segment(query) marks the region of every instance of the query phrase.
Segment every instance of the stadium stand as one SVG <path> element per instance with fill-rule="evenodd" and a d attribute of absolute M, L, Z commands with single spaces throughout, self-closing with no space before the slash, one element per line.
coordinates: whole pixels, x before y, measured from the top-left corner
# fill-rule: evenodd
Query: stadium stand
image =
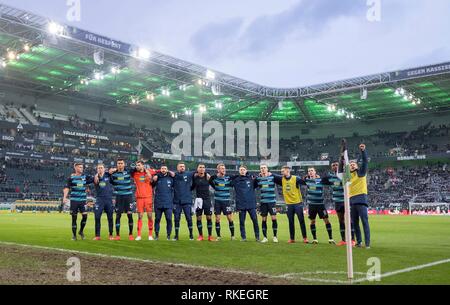
<path fill-rule="evenodd" d="M 1 151 L 10 153 L 4 154 L 0 166 L 0 198 L 3 203 L 20 200 L 43 201 L 60 201 L 65 178 L 70 174 L 73 160 L 80 158 L 87 162 L 87 172 L 92 172 L 94 164 L 101 160 L 108 165 L 116 158 L 125 154 L 129 160 L 136 160 L 138 156 L 137 147 L 139 141 L 150 152 L 170 153 L 170 143 L 173 135 L 160 129 L 137 128 L 132 125 L 125 129 L 121 126 L 106 123 L 84 120 L 76 116 L 46 113 L 16 107 L 11 104 L 4 106 L 0 104 L 0 130 L 3 137 L 0 146 Z M 445 164 L 426 166 L 404 167 L 400 165 L 395 167 L 383 167 L 370 169 L 369 178 L 370 206 L 382 210 L 395 208 L 407 209 L 409 202 L 450 202 L 449 170 Z M 450 146 L 448 142 L 449 125 L 435 126 L 428 124 L 410 132 L 400 133 L 392 133 L 381 131 L 374 135 L 361 137 L 356 134 L 347 139 L 350 147 L 356 147 L 357 143 L 364 142 L 371 148 L 371 158 L 437 153 L 448 153 Z M 324 139 L 303 139 L 298 136 L 290 139 L 282 139 L 280 145 L 283 160 L 303 160 L 333 160 L 337 158 L 340 139 L 331 135 Z M 153 168 L 169 162 L 161 158 L 147 158 Z M 11 125 L 3 125 L 13 121 L 27 125 L 23 130 L 19 131 Z M 31 154 L 49 155 L 49 159 L 32 158 Z M 74 130 L 84 133 L 81 137 L 66 132 Z M 327 174 L 328 168 L 320 167 L 319 171 L 323 175 Z M 304 169 L 297 169 L 297 175 L 304 175 Z M 21 109 L 21 119 L 13 109 Z M 235 173 L 236 167 L 230 167 L 230 173 Z M 330 196 L 327 192 L 327 203 L 331 203 Z M 447 209 L 444 205 L 441 209 L 444 213 Z M 189 166 L 194 167 L 196 162 L 191 162 Z M 353 157 L 356 151 L 349 151 Z M 210 165 L 210 171 L 214 170 L 214 166 Z M 91 135 L 98 135 L 97 139 Z"/>

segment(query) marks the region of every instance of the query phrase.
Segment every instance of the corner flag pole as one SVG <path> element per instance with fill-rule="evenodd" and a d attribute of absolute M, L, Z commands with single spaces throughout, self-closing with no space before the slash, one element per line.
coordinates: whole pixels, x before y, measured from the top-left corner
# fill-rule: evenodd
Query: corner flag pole
<path fill-rule="evenodd" d="M 354 278 L 353 265 L 352 245 L 351 230 L 351 224 L 350 203 L 349 188 L 351 175 L 350 172 L 348 153 L 347 146 L 347 142 L 343 138 L 341 148 L 341 159 L 339 171 L 342 175 L 342 180 L 344 191 L 345 222 L 345 235 L 346 241 L 347 263 L 347 271 L 348 278 L 351 282 Z"/>

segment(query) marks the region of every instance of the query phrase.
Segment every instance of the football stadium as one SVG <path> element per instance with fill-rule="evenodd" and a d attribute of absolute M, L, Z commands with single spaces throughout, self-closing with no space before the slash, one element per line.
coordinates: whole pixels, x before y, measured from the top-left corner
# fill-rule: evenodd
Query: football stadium
<path fill-rule="evenodd" d="M 52 284 L 261 285 L 413 285 L 450 284 L 450 167 L 450 62 L 438 62 L 307 86 L 288 88 L 268 87 L 149 49 L 0 3 L 0 284 Z"/>

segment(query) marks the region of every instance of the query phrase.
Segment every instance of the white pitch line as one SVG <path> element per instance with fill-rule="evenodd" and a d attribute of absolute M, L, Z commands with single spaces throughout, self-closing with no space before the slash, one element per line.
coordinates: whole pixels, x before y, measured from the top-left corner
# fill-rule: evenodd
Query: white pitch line
<path fill-rule="evenodd" d="M 104 254 L 84 251 L 66 249 L 16 243 L 0 241 L 0 244 L 14 246 L 62 252 L 67 253 L 75 253 L 84 255 L 133 261 L 148 263 L 155 263 L 178 267 L 197 268 L 210 271 L 217 271 L 247 275 L 261 276 L 263 277 L 274 278 L 297 279 L 310 282 L 318 282 L 336 284 L 349 284 L 349 280 L 340 280 L 322 279 L 303 277 L 302 275 L 346 274 L 346 272 L 340 271 L 318 271 L 312 272 L 290 273 L 278 275 L 273 275 L 256 272 L 208 267 L 199 265 L 194 265 L 182 263 L 174 263 L 158 261 L 125 256 L 121 256 Z M 427 268 L 443 264 L 450 263 L 450 259 L 446 259 L 442 260 L 420 265 L 406 268 L 385 273 L 378 276 L 375 276 L 371 279 L 365 277 L 363 278 L 352 280 L 351 283 L 361 283 L 367 281 L 372 281 L 383 278 Z M 355 272 L 355 274 L 363 275 L 366 273 L 359 272 Z"/>
<path fill-rule="evenodd" d="M 375 281 L 379 279 L 396 275 L 410 272 L 427 268 L 443 264 L 450 263 L 450 259 L 446 259 L 442 260 L 420 265 L 406 268 L 394 271 L 389 272 L 376 276 L 375 276 L 371 279 L 366 278 L 362 279 L 358 279 L 353 281 L 354 283 L 358 283 L 368 281 Z"/>
<path fill-rule="evenodd" d="M 158 261 L 125 256 L 110 255 L 106 254 L 83 251 L 58 248 L 35 245 L 22 244 L 18 243 L 0 241 L 0 245 L 18 246 L 19 247 L 39 249 L 43 250 L 56 251 L 66 253 L 74 253 L 83 255 L 100 257 L 105 258 L 120 259 L 139 262 L 145 263 L 149 263 L 162 264 L 170 266 L 179 267 L 196 268 L 209 271 L 217 271 L 237 274 L 258 276 L 270 278 L 284 278 L 288 279 L 290 274 L 282 275 L 272 275 L 263 273 L 247 271 L 229 269 L 225 269 L 209 267 L 198 265 L 194 265 L 182 263 L 174 263 Z M 349 283 L 345 281 L 334 280 L 318 279 L 303 277 L 295 277 L 295 278 L 306 281 L 313 282 L 336 283 L 334 284 L 345 283 Z"/>

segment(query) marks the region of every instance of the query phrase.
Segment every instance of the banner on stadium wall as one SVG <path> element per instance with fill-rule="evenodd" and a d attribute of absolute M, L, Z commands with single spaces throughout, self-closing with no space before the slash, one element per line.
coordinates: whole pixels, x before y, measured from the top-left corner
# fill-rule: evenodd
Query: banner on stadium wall
<path fill-rule="evenodd" d="M 80 137 L 86 138 L 86 137 L 94 139 L 97 139 L 109 141 L 109 137 L 101 135 L 91 134 L 87 133 L 64 130 L 63 129 L 63 134 L 66 135 Z"/>
<path fill-rule="evenodd" d="M 95 160 L 89 159 L 80 158 L 72 157 L 66 157 L 56 156 L 46 153 L 24 152 L 11 152 L 0 150 L 0 157 L 21 158 L 33 159 L 46 160 L 60 161 L 69 162 L 76 162 L 95 163 Z"/>
<path fill-rule="evenodd" d="M 69 158 L 65 157 L 51 156 L 50 155 L 50 160 L 59 161 L 67 161 L 65 162 L 69 161 Z"/>
<path fill-rule="evenodd" d="M 15 141 L 15 138 L 12 136 L 2 135 L 2 140 L 5 141 L 11 141 L 11 142 Z"/>
<path fill-rule="evenodd" d="M 287 162 L 287 166 L 291 167 L 295 167 L 312 166 L 328 166 L 330 165 L 330 161 L 297 161 L 295 162 Z"/>
<path fill-rule="evenodd" d="M 414 156 L 403 156 L 397 157 L 397 161 L 401 161 L 416 160 L 423 160 L 427 159 L 426 155 L 416 155 Z"/>
<path fill-rule="evenodd" d="M 214 159 L 204 158 L 196 158 L 192 156 L 187 156 L 183 158 L 184 161 L 195 162 L 209 164 L 215 164 L 222 163 L 226 165 L 237 165 L 239 161 L 233 160 Z"/>
<path fill-rule="evenodd" d="M 182 160 L 181 155 L 175 155 L 171 154 L 161 153 L 154 152 L 153 154 L 153 158 L 165 159 L 174 160 Z"/>
<path fill-rule="evenodd" d="M 441 73 L 450 73 L 450 63 L 446 63 L 442 64 L 434 65 L 431 66 L 412 69 L 399 71 L 392 73 L 392 79 L 395 80 L 399 80 L 406 79 L 414 77 L 420 77 L 438 74 Z"/>
<path fill-rule="evenodd" d="M 133 54 L 135 49 L 132 45 L 116 40 L 103 36 L 99 35 L 74 27 L 70 26 L 66 26 L 66 31 L 68 36 L 74 39 L 82 41 L 91 44 L 108 49 L 129 55 Z"/>

